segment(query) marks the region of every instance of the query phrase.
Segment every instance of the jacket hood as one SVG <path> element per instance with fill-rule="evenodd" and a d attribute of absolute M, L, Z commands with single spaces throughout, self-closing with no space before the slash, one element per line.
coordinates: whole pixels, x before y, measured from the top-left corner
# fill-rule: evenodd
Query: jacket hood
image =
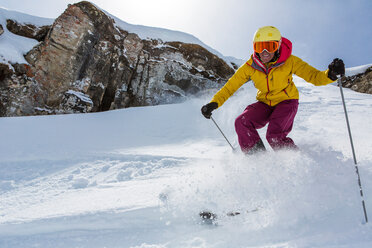
<path fill-rule="evenodd" d="M 282 37 L 282 43 L 279 52 L 280 52 L 280 56 L 276 63 L 277 64 L 283 63 L 284 62 L 289 58 L 292 53 L 292 42 L 286 38 Z"/>

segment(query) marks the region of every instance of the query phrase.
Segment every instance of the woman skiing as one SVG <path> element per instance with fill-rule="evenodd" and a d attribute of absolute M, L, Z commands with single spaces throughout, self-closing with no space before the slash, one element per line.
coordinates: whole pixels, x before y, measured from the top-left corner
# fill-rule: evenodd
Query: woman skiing
<path fill-rule="evenodd" d="M 258 29 L 254 35 L 253 44 L 254 52 L 250 59 L 238 69 L 235 73 L 222 88 L 218 91 L 210 102 L 202 107 L 202 114 L 208 119 L 211 117 L 212 111 L 222 106 L 225 101 L 247 81 L 252 80 L 257 90 L 257 102 L 248 106 L 241 115 L 236 118 L 235 123 L 235 128 L 237 133 L 240 146 L 243 152 L 247 154 L 266 150 L 257 130 L 268 124 L 266 138 L 271 147 L 275 150 L 283 148 L 297 149 L 297 147 L 291 138 L 287 137 L 292 129 L 294 119 L 297 112 L 298 106 L 299 93 L 293 81 L 292 75 L 294 74 L 317 86 L 330 84 L 337 79 L 337 75 L 343 75 L 345 71 L 345 67 L 342 59 L 334 59 L 326 71 L 319 71 L 297 57 L 291 54 L 292 50 L 292 43 L 287 38 L 282 37 L 278 29 L 272 26 L 266 26 Z"/>

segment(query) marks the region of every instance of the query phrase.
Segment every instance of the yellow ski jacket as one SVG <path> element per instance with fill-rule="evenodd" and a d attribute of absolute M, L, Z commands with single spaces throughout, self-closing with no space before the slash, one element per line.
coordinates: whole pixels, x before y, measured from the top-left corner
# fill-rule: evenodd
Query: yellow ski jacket
<path fill-rule="evenodd" d="M 292 75 L 294 74 L 317 86 L 330 84 L 334 81 L 328 78 L 328 70 L 324 71 L 320 71 L 311 66 L 297 57 L 291 54 L 292 50 L 292 43 L 287 39 L 283 37 L 281 46 L 279 59 L 267 69 L 254 53 L 249 60 L 239 68 L 223 87 L 215 94 L 211 102 L 216 102 L 219 107 L 244 84 L 250 80 L 252 80 L 257 90 L 257 94 L 256 99 L 270 106 L 274 106 L 285 100 L 294 99 L 299 99 L 299 93 L 293 81 Z"/>

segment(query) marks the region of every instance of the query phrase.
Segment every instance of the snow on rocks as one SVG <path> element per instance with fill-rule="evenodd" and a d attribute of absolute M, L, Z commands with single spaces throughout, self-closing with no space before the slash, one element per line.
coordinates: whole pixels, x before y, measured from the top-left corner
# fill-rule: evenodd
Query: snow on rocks
<path fill-rule="evenodd" d="M 9 19 L 7 19 L 7 29 L 14 34 L 29 38 L 35 39 L 38 41 L 43 41 L 45 37 L 49 31 L 51 26 L 49 25 L 39 27 L 32 24 L 25 24 L 19 23 L 15 20 Z"/>
<path fill-rule="evenodd" d="M 368 68 L 372 67 L 372 64 L 366 64 L 368 65 L 364 65 L 348 68 L 346 68 L 345 72 L 345 76 L 349 77 L 352 76 L 363 73 L 365 73 Z"/>
<path fill-rule="evenodd" d="M 353 90 L 361 93 L 365 93 L 372 94 L 372 64 L 368 64 L 370 65 L 366 65 L 352 68 L 348 68 L 346 71 L 346 76 L 341 79 L 343 87 L 351 88 Z"/>
<path fill-rule="evenodd" d="M 85 94 L 81 92 L 79 92 L 72 90 L 68 90 L 64 95 L 60 108 L 63 109 L 64 112 L 69 113 L 79 112 L 84 113 L 90 112 L 93 107 L 93 102 L 88 95 Z"/>

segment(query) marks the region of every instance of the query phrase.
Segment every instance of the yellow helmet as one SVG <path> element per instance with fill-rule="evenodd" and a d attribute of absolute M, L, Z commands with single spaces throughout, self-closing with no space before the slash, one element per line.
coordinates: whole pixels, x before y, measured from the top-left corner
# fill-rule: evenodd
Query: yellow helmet
<path fill-rule="evenodd" d="M 281 39 L 281 35 L 278 29 L 272 26 L 265 26 L 260 28 L 255 32 L 253 42 L 272 41 L 280 41 Z"/>

